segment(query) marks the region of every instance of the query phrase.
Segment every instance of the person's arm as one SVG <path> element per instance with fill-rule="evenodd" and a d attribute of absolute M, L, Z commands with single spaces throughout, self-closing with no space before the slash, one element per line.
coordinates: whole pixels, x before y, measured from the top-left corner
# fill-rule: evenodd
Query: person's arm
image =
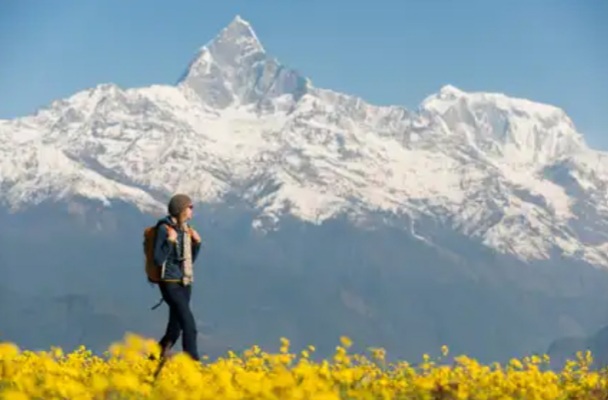
<path fill-rule="evenodd" d="M 162 265 L 167 259 L 170 253 L 171 249 L 171 242 L 169 239 L 168 230 L 166 225 L 163 224 L 159 226 L 157 231 L 157 235 L 155 243 L 154 256 L 154 261 L 156 265 Z"/>

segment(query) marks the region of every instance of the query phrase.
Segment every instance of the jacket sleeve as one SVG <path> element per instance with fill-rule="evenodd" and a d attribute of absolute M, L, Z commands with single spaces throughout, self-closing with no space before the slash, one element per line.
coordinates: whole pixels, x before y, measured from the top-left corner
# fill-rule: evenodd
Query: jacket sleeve
<path fill-rule="evenodd" d="M 157 232 L 157 236 L 155 241 L 154 256 L 154 261 L 156 265 L 162 265 L 167 259 L 171 250 L 170 242 L 167 240 L 168 236 L 167 226 L 163 224 L 159 226 Z"/>

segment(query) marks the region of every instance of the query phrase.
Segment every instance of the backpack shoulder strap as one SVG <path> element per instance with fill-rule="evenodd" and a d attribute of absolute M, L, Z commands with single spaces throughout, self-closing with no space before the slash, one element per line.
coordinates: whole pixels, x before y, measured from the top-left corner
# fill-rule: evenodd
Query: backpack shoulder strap
<path fill-rule="evenodd" d="M 156 223 L 155 228 L 156 229 L 160 228 L 163 225 L 165 225 L 168 231 L 169 230 L 176 230 L 168 222 L 164 220 L 161 220 Z"/>

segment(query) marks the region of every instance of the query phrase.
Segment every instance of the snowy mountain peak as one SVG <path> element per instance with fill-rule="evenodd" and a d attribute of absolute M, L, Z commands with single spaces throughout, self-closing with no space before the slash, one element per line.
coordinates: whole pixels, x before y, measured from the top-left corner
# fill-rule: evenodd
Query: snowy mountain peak
<path fill-rule="evenodd" d="M 466 93 L 458 88 L 452 85 L 448 84 L 449 85 L 444 85 L 440 90 L 438 94 L 438 97 L 446 99 L 449 98 L 455 99 L 453 98 L 464 96 Z"/>
<path fill-rule="evenodd" d="M 214 39 L 210 41 L 199 50 L 202 55 L 207 49 L 215 59 L 223 65 L 230 66 L 236 65 L 244 59 L 248 57 L 259 57 L 265 52 L 264 48 L 250 23 L 246 21 L 237 15 L 231 22 L 218 33 Z"/>
<path fill-rule="evenodd" d="M 520 98 L 509 97 L 501 93 L 467 92 L 447 84 L 437 93 L 426 98 L 421 105 L 422 110 L 440 117 L 449 133 L 463 136 L 470 144 L 489 157 L 507 158 L 511 164 L 534 165 L 542 165 L 586 148 L 582 135 L 576 131 L 573 123 L 563 110 L 557 107 Z"/>
<path fill-rule="evenodd" d="M 248 46 L 256 51 L 264 52 L 264 49 L 251 24 L 238 15 L 220 32 L 220 34 L 211 42 L 217 46 L 229 44 L 231 45 Z"/>
<path fill-rule="evenodd" d="M 428 97 L 423 102 L 423 108 L 428 109 L 432 109 L 441 113 L 445 112 L 451 107 L 464 102 L 471 106 L 477 106 L 482 104 L 493 107 L 500 110 L 518 112 L 538 118 L 547 119 L 568 117 L 562 109 L 552 105 L 531 101 L 527 99 L 506 96 L 504 93 L 480 92 L 467 92 L 452 85 L 446 85 L 441 88 L 439 92 Z"/>
<path fill-rule="evenodd" d="M 295 71 L 285 67 L 267 54 L 249 22 L 238 16 L 212 40 L 201 49 L 178 84 L 179 87 L 192 90 L 204 104 L 218 108 L 233 106 L 254 104 L 259 107 L 271 108 L 272 100 L 283 95 L 290 95 L 294 101 L 298 99 L 307 91 L 309 81 Z"/>

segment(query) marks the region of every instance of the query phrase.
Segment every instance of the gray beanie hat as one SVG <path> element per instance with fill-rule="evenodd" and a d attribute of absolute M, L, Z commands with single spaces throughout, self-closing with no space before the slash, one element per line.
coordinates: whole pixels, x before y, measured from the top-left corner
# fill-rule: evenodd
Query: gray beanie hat
<path fill-rule="evenodd" d="M 176 217 L 185 209 L 193 203 L 190 197 L 184 194 L 175 194 L 170 200 L 168 204 L 168 211 L 170 215 Z"/>

